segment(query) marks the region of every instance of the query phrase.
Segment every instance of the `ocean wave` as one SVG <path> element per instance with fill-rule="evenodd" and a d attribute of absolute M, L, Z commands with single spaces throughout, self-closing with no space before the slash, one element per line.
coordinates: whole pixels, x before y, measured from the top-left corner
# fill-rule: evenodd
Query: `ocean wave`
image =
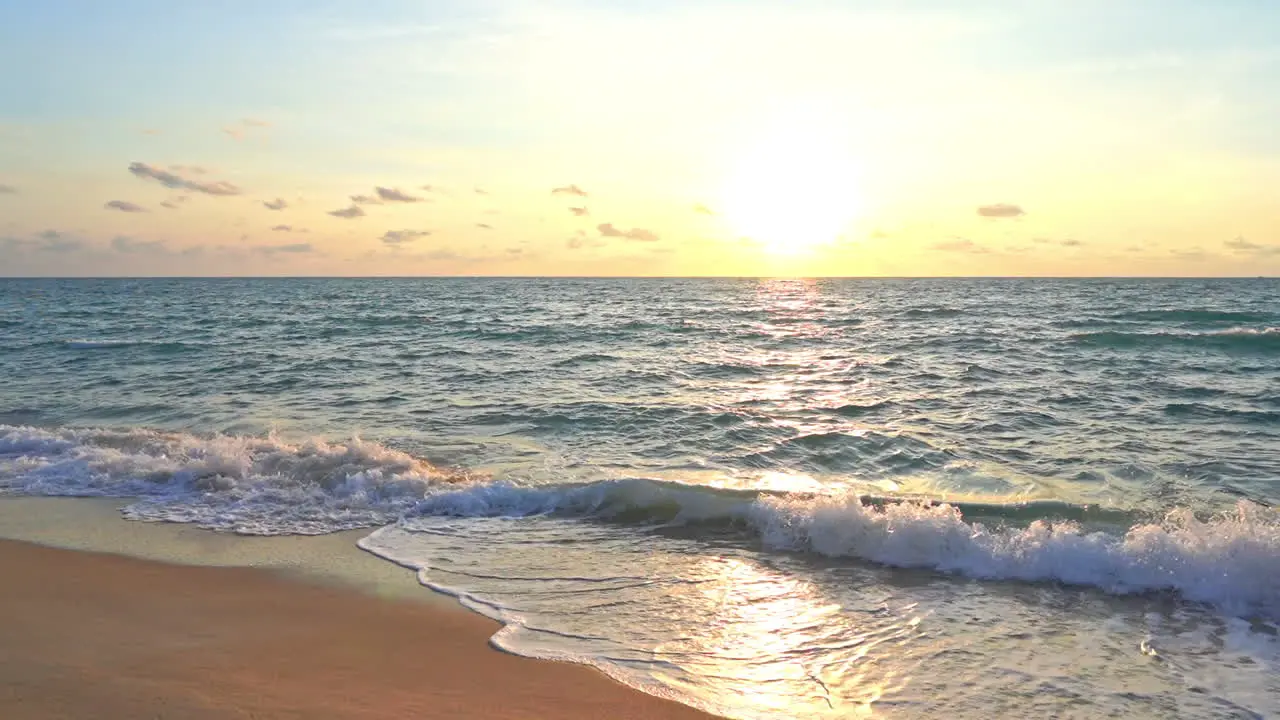
<path fill-rule="evenodd" d="M 180 352 L 194 347 L 187 343 L 173 341 L 167 342 L 162 342 L 138 340 L 101 340 L 78 339 L 64 341 L 60 343 L 64 348 L 72 350 L 106 350 L 142 347 L 160 352 Z"/>
<path fill-rule="evenodd" d="M 1201 403 L 1169 403 L 1164 406 L 1163 410 L 1166 414 L 1174 416 L 1195 416 L 1236 421 L 1248 424 L 1257 424 L 1266 425 L 1280 421 L 1280 411 L 1229 408 Z"/>
<path fill-rule="evenodd" d="M 193 523 L 209 529 L 246 534 L 315 534 L 398 523 L 407 530 L 440 516 L 461 518 L 548 516 L 644 528 L 680 526 L 687 537 L 732 535 L 772 550 L 863 560 L 892 567 L 923 568 L 980 579 L 1054 582 L 1095 587 L 1110 593 L 1167 591 L 1241 615 L 1261 614 L 1280 619 L 1280 514 L 1243 500 L 1232 513 L 1208 519 L 1179 508 L 1154 523 L 1128 511 L 1057 502 L 951 503 L 922 499 L 865 497 L 852 492 L 781 493 L 721 488 L 636 478 L 561 485 L 524 485 L 442 470 L 408 454 L 373 442 L 284 441 L 274 437 L 203 436 L 147 430 L 55 429 L 0 425 L 0 494 L 138 497 L 124 512 L 129 519 Z"/>
<path fill-rule="evenodd" d="M 726 458 L 751 467 L 803 467 L 829 472 L 917 472 L 941 468 L 954 459 L 954 455 L 946 449 L 938 448 L 921 439 L 904 434 L 857 430 L 814 432 L 780 440 L 767 449 L 754 451 L 743 455 Z"/>
<path fill-rule="evenodd" d="M 339 444 L 316 439 L 293 444 L 273 437 L 203 436 L 138 429 L 50 429 L 0 425 L 0 493 L 55 496 L 93 496 L 139 498 L 124 511 L 132 519 L 194 523 L 203 528 L 246 534 L 320 534 L 393 522 L 438 484 L 473 480 L 464 474 L 444 471 L 405 453 L 358 439 Z"/>
<path fill-rule="evenodd" d="M 921 501 L 890 502 L 846 494 L 768 494 L 706 489 L 645 481 L 617 481 L 566 488 L 532 488 L 499 484 L 455 489 L 433 495 L 414 510 L 424 516 L 481 517 L 555 515 L 667 523 L 730 522 L 746 528 L 768 548 L 863 560 L 894 567 L 928 569 L 980 579 L 1059 583 L 1093 587 L 1115 594 L 1167 591 L 1241 615 L 1259 613 L 1280 618 L 1280 519 L 1274 511 L 1242 501 L 1232 514 L 1201 520 L 1185 509 L 1174 510 L 1158 522 L 1135 522 L 1118 531 L 1086 531 L 1078 520 L 1059 517 L 1072 514 L 1091 520 L 1088 508 L 1055 503 L 972 506 Z M 1025 524 L 1005 522 L 1019 516 L 1041 516 Z M 1124 513 L 1099 511 L 1097 517 L 1118 520 Z M 989 525 L 971 518 L 985 515 L 999 518 Z M 414 521 L 408 517 L 401 526 L 413 531 Z"/>
<path fill-rule="evenodd" d="M 450 488 L 426 498 L 400 526 L 414 531 L 414 517 L 495 517 L 564 516 L 633 523 L 736 525 L 770 549 L 862 560 L 893 567 L 929 569 L 978 579 L 1060 583 L 1092 587 L 1115 594 L 1167 591 L 1241 615 L 1260 614 L 1280 618 L 1280 514 L 1242 500 L 1231 514 L 1201 519 L 1186 509 L 1176 509 L 1156 522 L 1144 522 L 1134 513 L 1061 503 L 945 503 L 920 500 L 892 501 L 853 494 L 781 494 L 734 491 L 641 480 L 625 480 L 566 487 L 524 487 L 502 483 Z M 1086 530 L 1086 524 L 1110 526 L 1110 530 Z"/>
<path fill-rule="evenodd" d="M 889 400 L 881 400 L 869 402 L 864 404 L 854 403 L 845 404 L 829 408 L 829 412 L 846 417 L 858 417 L 883 411 L 896 408 L 897 404 Z"/>
<path fill-rule="evenodd" d="M 934 308 L 914 308 L 908 309 L 902 312 L 902 317 L 913 318 L 951 318 L 958 317 L 964 314 L 963 310 L 955 308 L 943 307 L 938 307 Z"/>
<path fill-rule="evenodd" d="M 1107 319 L 1133 321 L 1202 323 L 1236 323 L 1267 322 L 1275 319 L 1274 315 L 1259 313 L 1235 311 L 1195 309 L 1150 309 L 1116 313 L 1107 316 Z"/>
<path fill-rule="evenodd" d="M 1080 344 L 1122 349 L 1167 346 L 1178 346 L 1246 352 L 1272 352 L 1280 350 L 1280 327 L 1252 328 L 1241 327 L 1214 331 L 1196 332 L 1138 332 L 1104 331 L 1074 334 L 1070 337 L 1071 341 Z"/>
<path fill-rule="evenodd" d="M 1246 501 L 1238 504 L 1234 513 L 1203 521 L 1184 508 L 1173 511 L 1159 523 L 1136 524 L 1122 534 L 1082 531 L 1078 523 L 1038 520 L 1025 527 L 993 527 L 967 522 L 955 505 L 904 503 L 871 506 L 855 496 L 793 498 L 764 496 L 753 506 L 751 520 L 766 546 L 776 549 L 813 552 L 828 557 L 852 557 L 894 567 L 931 569 L 980 579 L 1059 582 L 1072 585 L 1092 586 L 1113 594 L 1172 591 L 1188 599 L 1214 605 L 1232 614 L 1280 616 L 1280 515 Z"/>

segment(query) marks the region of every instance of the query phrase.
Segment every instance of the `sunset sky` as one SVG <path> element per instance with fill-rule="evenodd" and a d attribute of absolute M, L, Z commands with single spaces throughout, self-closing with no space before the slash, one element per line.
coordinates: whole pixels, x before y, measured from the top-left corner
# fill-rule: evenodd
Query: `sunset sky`
<path fill-rule="evenodd" d="M 1272 0 L 940 0 L 812 2 L 585 2 L 250 0 L 224 2 L 16 0 L 0 7 L 0 275 L 1276 275 L 1280 270 L 1280 6 Z"/>

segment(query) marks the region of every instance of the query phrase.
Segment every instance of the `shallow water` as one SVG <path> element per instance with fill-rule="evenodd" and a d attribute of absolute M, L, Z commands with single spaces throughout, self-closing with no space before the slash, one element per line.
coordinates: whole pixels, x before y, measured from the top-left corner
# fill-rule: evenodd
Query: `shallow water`
<path fill-rule="evenodd" d="M 376 527 L 362 547 L 420 571 L 424 582 L 509 625 L 495 641 L 512 652 L 593 663 L 626 682 L 737 717 L 821 717 L 853 714 L 980 716 L 1014 712 L 1064 716 L 1255 717 L 1280 713 L 1280 523 L 1270 506 L 1280 498 L 1280 283 L 1265 280 L 430 280 L 218 280 L 0 281 L 0 493 L 135 496 L 125 515 L 252 534 L 309 534 Z"/>

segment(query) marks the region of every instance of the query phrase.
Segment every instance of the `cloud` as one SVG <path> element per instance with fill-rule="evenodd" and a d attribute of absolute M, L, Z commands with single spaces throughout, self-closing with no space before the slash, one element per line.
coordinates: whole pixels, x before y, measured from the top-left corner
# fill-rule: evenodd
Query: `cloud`
<path fill-rule="evenodd" d="M 575 184 L 572 184 L 567 186 L 559 187 L 552 189 L 551 194 L 554 195 L 567 195 L 581 197 L 587 197 L 588 193 Z"/>
<path fill-rule="evenodd" d="M 232 196 L 241 194 L 241 189 L 230 183 L 222 181 L 203 182 L 185 178 L 178 174 L 140 162 L 134 162 L 129 165 L 129 172 L 142 179 L 150 179 L 172 189 L 187 190 L 215 196 Z"/>
<path fill-rule="evenodd" d="M 65 238 L 54 240 L 46 240 L 37 247 L 37 249 L 45 252 L 58 253 L 67 253 L 79 251 L 85 247 L 85 243 L 82 240 L 73 238 Z"/>
<path fill-rule="evenodd" d="M 1024 210 L 1020 206 L 1006 203 L 999 203 L 995 204 L 980 206 L 977 209 L 977 214 L 983 217 L 992 218 L 1014 218 L 1022 216 L 1026 214 Z"/>
<path fill-rule="evenodd" d="M 489 230 L 493 229 L 491 225 L 484 223 L 476 223 L 476 227 L 483 229 Z"/>
<path fill-rule="evenodd" d="M 160 205 L 168 209 L 178 209 L 178 205 L 171 201 L 162 201 Z"/>
<path fill-rule="evenodd" d="M 589 215 L 589 208 L 585 207 L 572 207 L 568 208 L 571 213 L 576 216 L 581 217 Z"/>
<path fill-rule="evenodd" d="M 292 232 L 293 228 L 291 225 L 286 225 L 282 224 L 280 225 L 276 225 L 271 228 L 272 231 L 277 232 Z"/>
<path fill-rule="evenodd" d="M 1263 249 L 1264 246 L 1246 239 L 1242 236 L 1238 236 L 1224 243 L 1227 248 L 1238 251 L 1253 251 Z"/>
<path fill-rule="evenodd" d="M 948 252 L 957 252 L 975 254 L 987 254 L 989 250 L 977 244 L 973 241 L 969 239 L 957 237 L 945 242 L 935 244 L 932 249 Z"/>
<path fill-rule="evenodd" d="M 275 200 L 269 201 L 264 201 L 262 204 L 268 209 L 274 211 L 281 211 L 288 207 L 288 202 L 281 198 L 276 198 Z"/>
<path fill-rule="evenodd" d="M 233 139 L 238 141 L 244 139 L 250 130 L 257 129 L 261 129 L 270 127 L 270 123 L 266 121 L 250 118 L 244 118 L 236 124 L 222 127 L 222 131 Z"/>
<path fill-rule="evenodd" d="M 381 200 L 375 197 L 366 195 L 352 195 L 349 200 L 358 205 L 366 204 L 371 205 L 375 205 L 382 204 Z"/>
<path fill-rule="evenodd" d="M 1037 237 L 1032 239 L 1032 243 L 1043 245 L 1057 245 L 1063 247 L 1081 247 L 1085 245 L 1085 242 L 1071 238 L 1059 240 L 1055 240 L 1051 238 L 1043 237 Z"/>
<path fill-rule="evenodd" d="M 1213 256 L 1211 253 L 1208 253 L 1200 247 L 1194 247 L 1187 249 L 1173 249 L 1169 251 L 1171 255 L 1180 259 L 1185 260 L 1198 261 L 1205 260 Z"/>
<path fill-rule="evenodd" d="M 711 210 L 710 208 L 703 204 L 699 203 L 692 206 L 693 212 L 706 215 L 716 215 L 715 211 Z"/>
<path fill-rule="evenodd" d="M 82 240 L 71 237 L 59 231 L 53 230 L 46 230 L 30 238 L 22 238 L 10 237 L 0 238 L 0 245 L 6 249 L 30 249 L 37 252 L 66 253 L 77 251 L 83 248 L 85 244 Z"/>
<path fill-rule="evenodd" d="M 379 199 L 386 202 L 412 203 L 421 202 L 422 198 L 411 196 L 395 188 L 375 187 L 375 191 Z"/>
<path fill-rule="evenodd" d="M 433 260 L 450 260 L 473 261 L 473 258 L 468 257 L 451 250 L 442 249 L 429 252 L 421 257 Z"/>
<path fill-rule="evenodd" d="M 209 170 L 201 166 L 185 165 L 175 165 L 168 167 L 171 171 L 179 174 L 202 175 L 208 174 Z"/>
<path fill-rule="evenodd" d="M 143 207 L 131 202 L 117 200 L 113 200 L 104 204 L 104 208 L 127 213 L 142 213 L 149 212 Z"/>
<path fill-rule="evenodd" d="M 351 219 L 365 216 L 366 214 L 362 208 L 355 204 L 348 207 L 327 212 L 332 216 L 347 219 Z"/>
<path fill-rule="evenodd" d="M 869 233 L 868 238 L 874 240 L 879 240 L 888 239 L 892 237 L 891 233 L 885 230 L 877 228 L 873 230 Z"/>
<path fill-rule="evenodd" d="M 1262 244 L 1247 240 L 1242 236 L 1238 236 L 1231 240 L 1224 242 L 1224 246 L 1236 253 L 1263 254 L 1261 255 L 1280 254 L 1280 245 L 1272 245 Z"/>
<path fill-rule="evenodd" d="M 428 231 L 407 230 L 387 230 L 381 237 L 382 242 L 388 245 L 397 246 L 429 236 L 431 233 Z"/>
<path fill-rule="evenodd" d="M 126 236 L 118 236 L 112 239 L 111 244 L 112 249 L 119 253 L 130 254 L 147 253 L 156 252 L 167 253 L 168 249 L 163 241 L 138 241 Z"/>
<path fill-rule="evenodd" d="M 606 237 L 614 237 L 643 242 L 655 242 L 660 239 L 656 234 L 649 230 L 641 228 L 635 228 L 628 230 L 624 230 L 617 228 L 611 223 L 605 223 L 597 226 L 600 235 Z"/>
<path fill-rule="evenodd" d="M 478 186 L 473 189 L 475 194 L 480 195 L 489 195 L 490 193 L 486 190 Z"/>
<path fill-rule="evenodd" d="M 582 230 L 577 230 L 574 236 L 566 239 L 566 246 L 571 249 L 577 249 L 589 247 L 593 248 L 607 246 L 607 242 L 595 237 L 588 236 L 586 232 Z"/>
<path fill-rule="evenodd" d="M 302 254 L 315 252 L 312 243 L 290 243 L 288 244 L 269 245 L 256 247 L 255 251 L 265 254 L 272 255 L 280 253 L 295 254 Z"/>
<path fill-rule="evenodd" d="M 17 194 L 18 192 L 17 188 L 11 185 L 4 184 L 0 184 L 0 194 Z"/>

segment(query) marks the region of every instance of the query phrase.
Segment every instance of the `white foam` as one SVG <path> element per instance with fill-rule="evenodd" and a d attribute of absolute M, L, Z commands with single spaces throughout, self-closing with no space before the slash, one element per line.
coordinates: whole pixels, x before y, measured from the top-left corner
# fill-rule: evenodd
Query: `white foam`
<path fill-rule="evenodd" d="M 69 340 L 64 343 L 65 347 L 72 349 L 105 349 L 126 347 L 138 344 L 134 341 L 114 340 L 82 340 Z"/>
<path fill-rule="evenodd" d="M 802 498 L 762 496 L 752 508 L 752 522 L 769 548 L 809 551 L 831 557 L 855 557 L 890 566 L 931 569 L 985 579 L 1059 582 L 1097 587 L 1113 594 L 1172 590 L 1192 600 L 1213 604 L 1233 614 L 1260 613 L 1280 618 L 1280 519 L 1274 511 L 1241 501 L 1234 513 L 1203 522 L 1184 509 L 1174 510 L 1161 523 L 1135 525 L 1122 536 L 1099 532 L 1085 533 L 1075 523 L 1038 521 L 1025 528 L 992 528 L 965 522 L 955 506 L 906 503 L 871 506 L 850 495 Z"/>
<path fill-rule="evenodd" d="M 295 445 L 273 437 L 198 436 L 149 430 L 49 429 L 0 425 L 0 492 L 39 495 L 138 497 L 140 501 L 125 510 L 134 519 L 195 523 L 206 528 L 250 534 L 314 534 L 389 523 L 420 501 L 435 484 L 463 480 L 402 452 L 357 439 L 342 444 L 313 439 Z"/>
<path fill-rule="evenodd" d="M 397 522 L 412 531 L 415 517 L 501 517 L 551 514 L 624 523 L 735 523 L 773 549 L 861 559 L 890 566 L 929 569 L 984 579 L 1058 582 L 1096 587 L 1111 593 L 1174 591 L 1192 600 L 1213 604 L 1235 615 L 1261 614 L 1280 619 L 1280 513 L 1242 501 L 1232 514 L 1202 521 L 1186 510 L 1175 510 L 1159 523 L 1134 525 L 1124 535 L 1084 531 L 1075 523 L 1040 520 L 1027 526 L 993 527 L 966 521 L 958 507 L 944 504 L 863 502 L 856 494 L 761 494 L 639 479 L 605 481 L 578 485 L 534 486 L 480 480 L 440 470 L 408 454 L 369 441 L 333 443 L 315 439 L 293 444 L 273 437 L 198 436 L 147 430 L 45 429 L 0 425 L 0 492 L 27 494 L 138 497 L 125 511 L 133 519 L 195 523 L 206 528 L 250 534 L 314 534 Z"/>
<path fill-rule="evenodd" d="M 1280 327 L 1251 328 L 1247 327 L 1235 327 L 1233 328 L 1206 332 L 1205 335 L 1218 336 L 1276 336 L 1280 335 Z"/>

